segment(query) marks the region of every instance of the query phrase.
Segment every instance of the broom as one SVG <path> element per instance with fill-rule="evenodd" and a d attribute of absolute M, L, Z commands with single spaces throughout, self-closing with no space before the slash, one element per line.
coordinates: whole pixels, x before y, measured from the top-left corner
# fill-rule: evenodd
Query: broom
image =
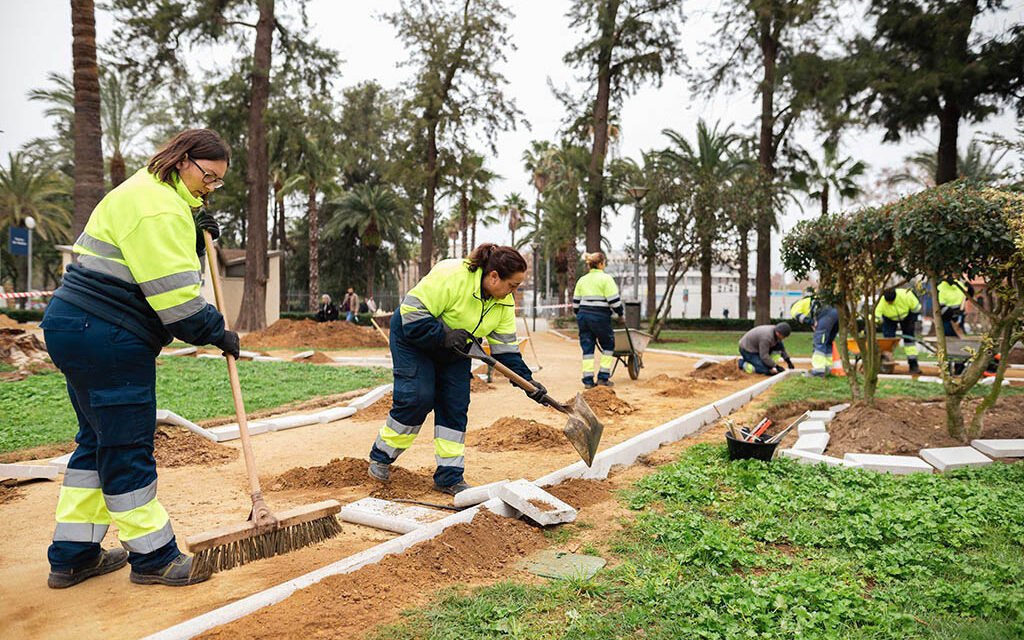
<path fill-rule="evenodd" d="M 281 555 L 330 538 L 340 533 L 341 527 L 335 515 L 340 512 L 341 504 L 333 499 L 299 507 L 274 515 L 264 501 L 256 470 L 235 358 L 225 353 L 252 502 L 252 509 L 248 520 L 242 523 L 229 525 L 190 537 L 186 541 L 188 548 L 195 556 L 193 562 L 194 571 L 213 572 L 230 569 L 252 561 Z M 224 309 L 212 242 L 208 233 L 204 231 L 205 241 L 216 305 L 220 309 Z"/>

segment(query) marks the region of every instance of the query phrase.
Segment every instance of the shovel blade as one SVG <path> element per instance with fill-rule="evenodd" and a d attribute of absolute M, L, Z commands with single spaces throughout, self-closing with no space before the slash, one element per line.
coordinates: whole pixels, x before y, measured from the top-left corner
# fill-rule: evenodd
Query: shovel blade
<path fill-rule="evenodd" d="M 603 426 L 582 396 L 578 393 L 571 407 L 567 423 L 563 430 L 566 437 L 572 444 L 588 467 L 591 466 L 597 451 L 603 431 Z"/>

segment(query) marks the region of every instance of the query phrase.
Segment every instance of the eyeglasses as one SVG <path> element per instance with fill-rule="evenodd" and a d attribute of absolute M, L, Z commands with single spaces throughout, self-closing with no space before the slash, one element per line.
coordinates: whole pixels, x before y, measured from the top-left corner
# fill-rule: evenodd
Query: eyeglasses
<path fill-rule="evenodd" d="M 188 160 L 201 171 L 203 175 L 203 183 L 207 185 L 212 189 L 217 189 L 224 186 L 224 180 L 220 177 L 213 173 L 209 172 L 200 165 L 192 158 L 189 156 Z"/>

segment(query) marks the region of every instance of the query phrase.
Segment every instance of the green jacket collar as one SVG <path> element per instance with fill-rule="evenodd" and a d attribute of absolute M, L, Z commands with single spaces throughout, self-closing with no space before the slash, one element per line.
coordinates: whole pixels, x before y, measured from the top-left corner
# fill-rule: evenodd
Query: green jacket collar
<path fill-rule="evenodd" d="M 486 302 L 483 297 L 482 286 L 482 281 L 483 269 L 478 269 L 470 273 L 475 282 L 474 297 L 482 302 Z M 495 304 L 505 306 L 510 306 L 514 307 L 515 304 L 513 295 L 511 294 L 500 300 L 489 298 Z M 468 271 L 470 262 L 468 260 L 463 260 L 463 266 Z"/>
<path fill-rule="evenodd" d="M 192 195 L 181 179 L 177 172 L 174 172 L 172 176 L 172 182 L 169 186 L 173 188 L 179 197 L 186 202 L 189 207 L 193 208 L 197 208 L 203 205 L 202 200 Z M 161 180 L 157 174 L 150 173 L 151 178 L 159 184 L 168 184 Z M 148 168 L 144 167 L 138 171 L 146 171 L 148 174 Z"/>

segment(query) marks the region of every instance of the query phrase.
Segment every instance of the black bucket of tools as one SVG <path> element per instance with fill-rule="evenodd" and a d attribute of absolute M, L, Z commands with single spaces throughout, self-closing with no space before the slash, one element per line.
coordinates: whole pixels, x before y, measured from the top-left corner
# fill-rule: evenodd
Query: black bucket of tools
<path fill-rule="evenodd" d="M 769 461 L 773 458 L 776 449 L 787 429 L 775 436 L 770 436 L 766 434 L 772 423 L 765 417 L 754 429 L 749 430 L 745 428 L 736 429 L 730 428 L 725 434 L 728 450 L 729 460 L 753 459 Z"/>

